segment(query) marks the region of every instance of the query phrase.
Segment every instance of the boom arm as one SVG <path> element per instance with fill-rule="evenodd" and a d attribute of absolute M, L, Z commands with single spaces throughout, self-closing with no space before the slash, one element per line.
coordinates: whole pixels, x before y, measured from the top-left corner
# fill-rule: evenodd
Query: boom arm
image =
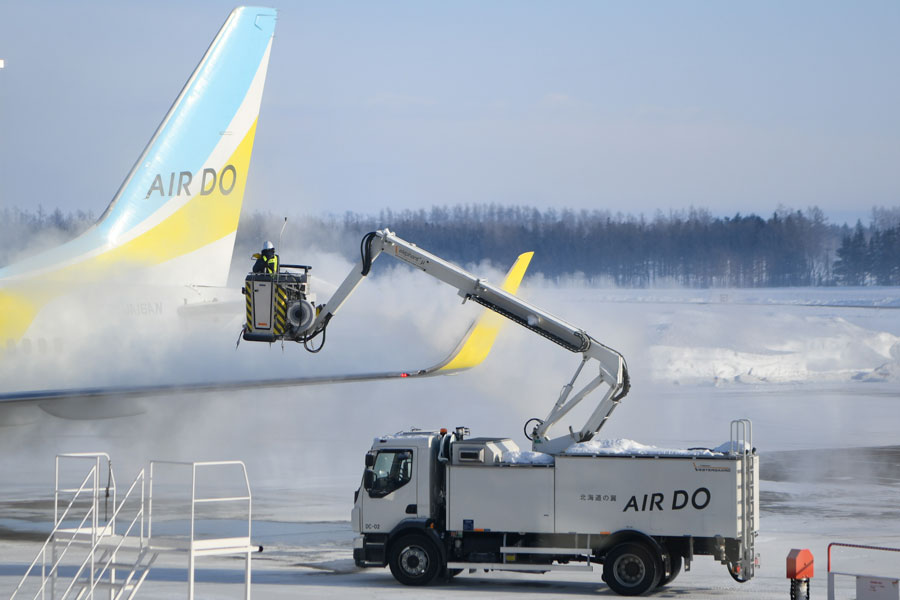
<path fill-rule="evenodd" d="M 368 273 L 374 260 L 383 253 L 393 256 L 456 288 L 463 299 L 470 299 L 496 312 L 571 351 L 582 354 L 583 358 L 570 382 L 565 385 L 552 410 L 533 430 L 534 450 L 557 454 L 573 443 L 590 440 L 604 424 L 623 397 L 628 393 L 630 385 L 625 359 L 621 354 L 597 341 L 586 332 L 549 313 L 398 237 L 386 229 L 365 235 L 361 244 L 361 260 L 318 313 L 311 330 L 313 336 L 322 331 Z M 604 383 L 609 387 L 581 430 L 555 439 L 548 438 L 548 430 L 589 394 Z M 572 396 L 575 384 L 585 365 L 592 360 L 597 362 L 598 374 Z"/>

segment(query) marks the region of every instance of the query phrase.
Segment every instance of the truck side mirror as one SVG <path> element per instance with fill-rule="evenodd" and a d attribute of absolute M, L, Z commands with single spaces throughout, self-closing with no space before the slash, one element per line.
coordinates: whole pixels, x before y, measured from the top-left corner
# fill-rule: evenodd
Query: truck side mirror
<path fill-rule="evenodd" d="M 364 473 L 363 482 L 363 487 L 366 491 L 370 491 L 376 479 L 376 472 L 372 469 L 366 469 Z"/>
<path fill-rule="evenodd" d="M 365 456 L 365 465 L 367 468 L 371 468 L 374 466 L 375 460 L 375 455 L 372 453 L 367 453 Z"/>

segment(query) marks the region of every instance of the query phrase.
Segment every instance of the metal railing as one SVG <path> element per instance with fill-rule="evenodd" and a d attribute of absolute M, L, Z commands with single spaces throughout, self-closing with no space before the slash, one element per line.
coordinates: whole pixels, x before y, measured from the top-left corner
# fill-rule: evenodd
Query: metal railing
<path fill-rule="evenodd" d="M 169 461 L 151 461 L 149 490 L 146 495 L 146 469 L 142 469 L 119 502 L 109 456 L 104 453 L 59 454 L 56 458 L 54 502 L 54 526 L 10 598 L 18 598 L 40 563 L 40 585 L 31 600 L 55 600 L 59 565 L 73 546 L 90 547 L 68 585 L 59 597 L 66 598 L 74 591 L 77 598 L 92 598 L 99 585 L 108 585 L 110 598 L 134 597 L 161 551 L 188 552 L 188 598 L 193 600 L 196 557 L 214 555 L 243 555 L 245 559 L 245 600 L 250 600 L 252 500 L 246 466 L 240 461 L 181 462 Z M 162 466 L 189 467 L 191 479 L 190 529 L 185 545 L 167 538 L 153 537 L 154 473 Z M 237 503 L 246 513 L 246 536 L 222 538 L 199 538 L 196 525 L 197 513 L 201 505 Z M 211 470 L 218 467 L 240 467 L 243 479 L 243 490 L 234 495 L 201 494 L 198 490 L 198 471 Z M 93 463 L 79 486 L 64 489 L 60 484 L 60 459 L 91 459 Z M 100 516 L 102 460 L 106 460 L 108 477 L 104 498 L 112 497 L 113 513 Z M 140 493 L 135 513 L 122 533 L 116 532 L 116 522 L 124 517 L 123 512 L 130 499 L 138 497 L 138 489 Z M 62 527 L 66 522 L 75 520 L 73 508 L 79 500 L 84 501 L 90 493 L 90 504 L 74 528 Z M 133 560 L 117 562 L 118 553 L 137 552 Z M 116 581 L 117 568 L 128 573 L 121 581 Z M 73 497 L 63 509 L 61 502 L 67 493 Z M 52 553 L 48 562 L 48 549 Z"/>
<path fill-rule="evenodd" d="M 91 547 L 95 546 L 100 535 L 98 510 L 100 489 L 101 460 L 106 460 L 108 477 L 106 490 L 108 495 L 111 489 L 115 506 L 115 483 L 109 456 L 105 453 L 68 453 L 55 456 L 54 502 L 54 525 L 48 537 L 29 566 L 9 600 L 13 600 L 25 585 L 40 560 L 41 566 L 41 584 L 32 599 L 46 599 L 48 584 L 50 599 L 55 598 L 55 590 L 58 568 L 63 559 L 79 535 L 83 535 L 89 531 L 91 536 Z M 89 459 L 94 462 L 78 487 L 72 488 L 60 488 L 60 465 L 61 459 Z M 90 505 L 76 527 L 72 529 L 62 527 L 76 502 L 83 499 L 90 490 Z M 72 498 L 60 513 L 61 495 L 71 494 Z M 93 577 L 93 552 L 89 552 L 84 562 L 91 562 Z M 47 568 L 47 549 L 51 550 L 49 572 Z M 61 552 L 57 552 L 58 544 L 66 543 Z M 89 518 L 91 523 L 89 530 L 84 527 Z M 60 538 L 60 534 L 71 534 L 64 540 Z M 107 522 L 103 529 L 110 527 Z"/>
<path fill-rule="evenodd" d="M 73 493 L 72 489 L 60 488 L 60 467 L 61 459 L 87 460 L 93 460 L 96 471 L 96 477 L 94 493 L 94 503 L 99 505 L 99 481 L 101 460 L 105 458 L 107 470 L 107 485 L 105 489 L 105 499 L 109 498 L 111 493 L 114 508 L 116 504 L 117 492 L 114 474 L 109 454 L 102 453 L 68 453 L 60 454 L 55 457 L 54 502 L 54 524 L 59 523 L 60 519 L 58 518 L 60 494 Z M 99 519 L 99 513 L 92 523 L 93 528 L 97 526 Z"/>
<path fill-rule="evenodd" d="M 117 554 L 122 548 L 135 526 L 139 524 L 138 532 L 139 538 L 137 550 L 138 554 L 133 563 L 126 578 L 120 583 L 121 587 L 120 594 L 114 594 L 118 598 L 131 582 L 144 556 L 146 539 L 144 535 L 144 492 L 145 472 L 142 468 L 121 500 L 120 504 L 116 505 L 112 516 L 93 544 L 87 558 L 83 561 L 62 597 L 66 598 L 77 582 L 90 560 L 91 565 L 90 586 L 88 590 L 88 597 L 93 598 L 94 591 L 105 575 L 109 572 L 110 584 L 115 584 L 115 567 L 109 568 L 116 562 Z M 115 545 L 101 548 L 104 536 L 115 536 L 115 522 L 123 508 L 136 488 L 140 482 L 139 505 L 135 515 L 123 533 L 112 540 L 118 539 Z M 106 559 L 101 561 L 99 573 L 95 558 L 97 552 L 101 549 L 105 550 Z M 142 583 L 146 575 L 146 570 L 138 584 Z"/>
<path fill-rule="evenodd" d="M 148 503 L 149 520 L 148 537 L 152 548 L 154 544 L 152 528 L 153 524 L 154 476 L 160 466 L 191 467 L 191 513 L 188 546 L 188 598 L 193 600 L 194 588 L 194 577 L 196 557 L 202 555 L 225 554 L 245 554 L 245 600 L 250 600 L 251 569 L 250 562 L 250 540 L 252 521 L 252 496 L 245 464 L 241 461 L 217 461 L 195 462 L 165 461 L 150 461 L 150 479 Z M 198 505 L 221 503 L 242 503 L 246 502 L 246 514 L 247 532 L 245 537 L 235 538 L 223 538 L 198 540 L 196 529 L 196 517 Z M 236 496 L 198 496 L 198 469 L 208 469 L 227 466 L 239 466 L 243 476 L 245 494 Z"/>
<path fill-rule="evenodd" d="M 867 545 L 833 542 L 828 545 L 827 554 L 828 590 L 827 596 L 828 600 L 835 600 L 835 575 L 857 577 L 886 578 L 893 579 L 898 579 L 898 575 L 880 575 L 872 573 L 866 573 L 843 571 L 832 571 L 832 548 L 839 547 L 893 553 L 900 553 L 900 548 L 892 548 Z"/>
<path fill-rule="evenodd" d="M 55 574 L 60 562 L 78 534 L 74 532 L 62 552 L 56 555 L 55 546 L 56 541 L 55 537 L 60 530 L 62 521 L 67 517 L 71 508 L 85 490 L 89 482 L 93 479 L 93 484 L 90 489 L 94 491 L 96 497 L 97 486 L 96 477 L 96 467 L 92 467 L 79 487 L 75 489 L 73 497 L 59 519 L 55 518 L 55 524 L 50 534 L 29 566 L 10 598 L 13 600 L 24 586 L 39 560 L 41 561 L 41 584 L 32 599 L 45 598 L 47 583 L 55 580 Z M 94 503 L 81 520 L 77 529 L 81 529 L 89 517 L 95 516 L 95 505 Z M 47 571 L 47 550 L 52 541 L 54 543 L 49 575 Z M 51 599 L 54 595 L 51 588 Z"/>

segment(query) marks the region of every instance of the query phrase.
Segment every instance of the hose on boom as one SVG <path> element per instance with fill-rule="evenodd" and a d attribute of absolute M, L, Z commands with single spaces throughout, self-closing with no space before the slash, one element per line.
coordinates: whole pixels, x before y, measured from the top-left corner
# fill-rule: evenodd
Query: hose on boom
<path fill-rule="evenodd" d="M 378 232 L 373 231 L 364 235 L 361 241 L 360 247 L 361 261 L 363 266 L 361 272 L 362 276 L 367 276 L 371 268 L 373 260 L 371 250 L 371 245 Z"/>

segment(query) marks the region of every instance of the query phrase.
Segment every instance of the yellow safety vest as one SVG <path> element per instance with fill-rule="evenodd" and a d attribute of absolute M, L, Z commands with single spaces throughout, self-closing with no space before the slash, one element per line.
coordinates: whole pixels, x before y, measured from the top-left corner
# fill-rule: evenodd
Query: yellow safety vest
<path fill-rule="evenodd" d="M 267 271 L 272 274 L 278 273 L 278 256 L 273 254 L 273 257 L 267 260 Z"/>

